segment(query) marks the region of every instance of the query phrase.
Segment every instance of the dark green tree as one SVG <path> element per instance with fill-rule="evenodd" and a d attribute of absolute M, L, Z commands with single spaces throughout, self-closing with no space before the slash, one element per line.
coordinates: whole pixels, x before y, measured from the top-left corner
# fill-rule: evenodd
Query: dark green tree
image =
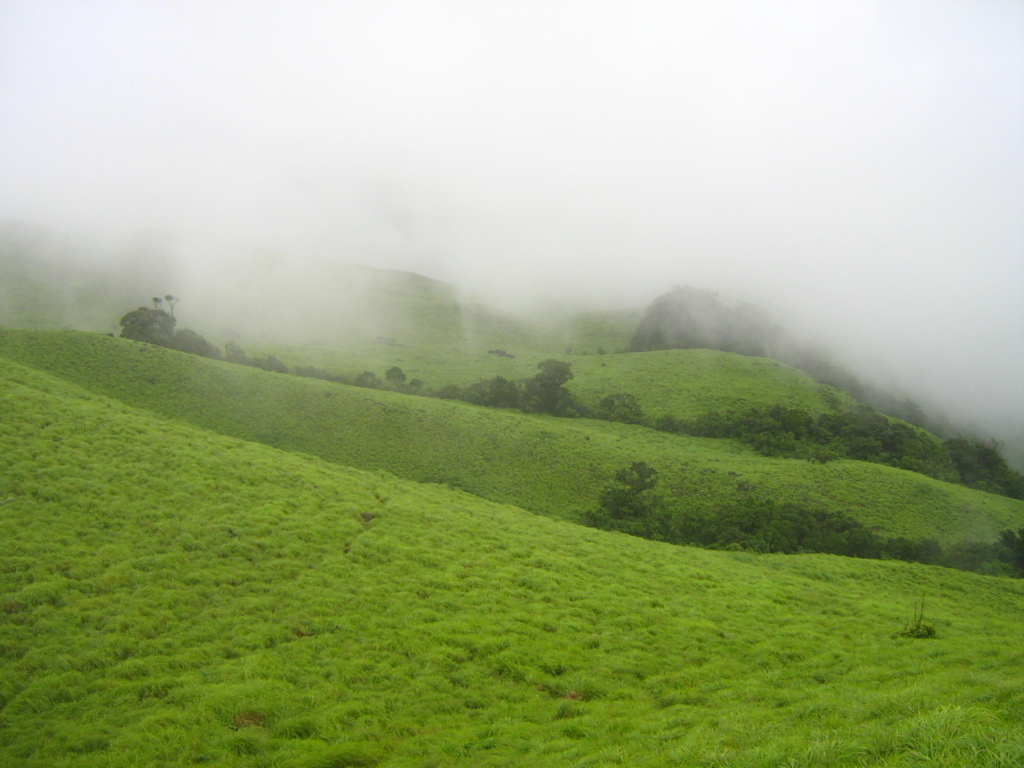
<path fill-rule="evenodd" d="M 945 444 L 961 483 L 967 486 L 1017 499 L 1024 499 L 1024 476 L 1009 467 L 1001 453 L 1001 445 L 993 440 L 985 442 L 960 438 L 947 440 Z"/>
<path fill-rule="evenodd" d="M 141 307 L 123 316 L 119 322 L 122 328 L 121 337 L 154 344 L 214 359 L 221 359 L 221 352 L 217 347 L 195 332 L 189 329 L 176 329 L 177 320 L 173 315 L 173 309 L 179 300 L 171 295 L 163 297 L 152 297 L 153 308 Z M 171 314 L 161 308 L 165 300 L 171 310 Z"/>
<path fill-rule="evenodd" d="M 1003 559 L 1013 567 L 1018 577 L 1024 577 L 1024 528 L 1020 528 L 1018 531 L 1006 530 L 1001 533 L 1001 539 L 1000 543 L 1004 553 L 1001 559 Z"/>
<path fill-rule="evenodd" d="M 234 341 L 229 341 L 225 346 L 225 360 L 231 363 L 250 366 L 253 365 L 252 361 L 241 347 L 237 345 Z"/>
<path fill-rule="evenodd" d="M 541 372 L 526 382 L 523 394 L 523 409 L 530 412 L 545 413 L 558 416 L 569 416 L 575 401 L 564 385 L 573 378 L 570 364 L 550 358 L 537 365 Z"/>
<path fill-rule="evenodd" d="M 393 366 L 385 372 L 385 378 L 388 382 L 390 384 L 397 389 L 401 388 L 406 380 L 406 375 L 400 367 L 396 366 Z"/>
<path fill-rule="evenodd" d="M 278 359 L 275 355 L 271 354 L 264 358 L 257 357 L 252 360 L 252 365 L 266 371 L 286 374 L 289 373 L 289 368 Z"/>
<path fill-rule="evenodd" d="M 174 308 L 178 302 L 179 303 L 180 299 L 169 294 L 164 296 L 164 299 L 167 303 L 170 309 L 170 315 L 174 318 Z"/>
<path fill-rule="evenodd" d="M 367 370 L 357 376 L 353 382 L 355 386 L 370 388 L 381 388 L 382 382 L 376 374 L 371 371 Z"/>
<path fill-rule="evenodd" d="M 180 351 L 205 357 L 219 360 L 222 356 L 219 349 L 200 335 L 189 329 L 181 329 L 176 331 L 167 346 Z"/>
<path fill-rule="evenodd" d="M 602 419 L 632 424 L 640 424 L 643 418 L 643 410 L 638 400 L 634 395 L 627 393 L 614 393 L 603 398 L 600 403 L 597 415 Z"/>
<path fill-rule="evenodd" d="M 519 407 L 521 403 L 521 388 L 519 384 L 499 376 L 490 379 L 481 381 L 474 384 L 469 387 L 466 394 L 470 402 L 488 407 L 514 409 Z"/>
<path fill-rule="evenodd" d="M 614 476 L 614 481 L 605 487 L 600 494 L 597 509 L 584 515 L 584 523 L 595 527 L 622 532 L 647 538 L 663 539 L 667 520 L 665 501 L 657 491 L 658 472 L 644 462 L 634 462 L 629 467 L 618 470 Z"/>
<path fill-rule="evenodd" d="M 139 307 L 135 310 L 126 314 L 120 319 L 121 337 L 162 346 L 170 346 L 175 332 L 176 319 L 163 310 L 158 308 Z"/>

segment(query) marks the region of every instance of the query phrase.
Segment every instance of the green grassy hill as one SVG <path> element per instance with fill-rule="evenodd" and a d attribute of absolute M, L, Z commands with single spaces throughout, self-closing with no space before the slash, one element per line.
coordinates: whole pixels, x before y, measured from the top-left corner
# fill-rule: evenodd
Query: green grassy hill
<path fill-rule="evenodd" d="M 160 418 L 30 368 L 0 360 L 0 764 L 14 768 L 71 765 L 92 768 L 148 765 L 306 768 L 468 766 L 1018 766 L 1024 759 L 1024 583 L 917 565 L 815 556 L 757 556 L 669 546 L 575 526 L 445 489 L 330 464 Z M 301 383 L 109 340 L 73 334 L 28 335 L 41 358 L 61 336 L 76 376 L 102 379 L 92 367 L 121 359 L 126 350 L 147 386 L 186 394 L 204 376 L 238 398 L 245 382 Z M 939 639 L 895 639 L 922 594 Z M 384 393 L 362 393 L 382 415 L 404 400 Z M 341 388 L 316 385 L 323 402 L 339 399 Z M 273 390 L 266 402 L 282 409 L 284 390 Z M 91 345 L 111 351 L 108 357 L 84 354 Z"/>
<path fill-rule="evenodd" d="M 574 390 L 583 402 L 592 406 L 610 392 L 634 393 L 648 416 L 670 415 L 684 420 L 711 411 L 739 410 L 783 404 L 818 414 L 853 405 L 855 401 L 843 392 L 817 383 L 807 374 L 771 359 L 747 357 L 707 349 L 689 349 L 573 358 Z"/>
<path fill-rule="evenodd" d="M 754 493 L 777 499 L 848 512 L 880 532 L 914 538 L 934 537 L 944 543 L 965 539 L 992 539 L 1002 528 L 1024 526 L 1024 502 L 999 497 L 884 466 L 851 461 L 816 464 L 803 461 L 766 458 L 733 441 L 681 437 L 623 424 L 528 415 L 268 373 L 96 334 L 0 330 L 0 355 L 54 374 L 106 396 L 224 434 L 364 469 L 383 469 L 409 479 L 449 484 L 493 501 L 510 503 L 551 516 L 576 519 L 595 504 L 599 493 L 617 469 L 642 459 L 661 471 L 666 490 L 692 508 L 713 510 Z"/>
<path fill-rule="evenodd" d="M 514 358 L 497 357 L 484 351 L 434 346 L 409 345 L 395 346 L 371 344 L 327 348 L 275 346 L 268 347 L 289 366 L 312 366 L 351 377 L 369 369 L 380 376 L 393 365 L 400 366 L 409 378 L 419 378 L 435 390 L 446 384 L 466 385 L 496 376 L 519 381 L 536 375 L 538 363 L 553 356 L 571 363 L 574 376 L 568 387 L 586 406 L 595 407 L 605 395 L 621 392 L 635 395 L 649 417 L 669 415 L 685 420 L 710 411 L 767 407 L 782 403 L 816 414 L 854 405 L 854 399 L 839 390 L 816 383 L 809 375 L 770 359 L 745 357 L 713 350 L 677 350 L 605 355 L 565 355 L 546 349 L 518 350 Z"/>

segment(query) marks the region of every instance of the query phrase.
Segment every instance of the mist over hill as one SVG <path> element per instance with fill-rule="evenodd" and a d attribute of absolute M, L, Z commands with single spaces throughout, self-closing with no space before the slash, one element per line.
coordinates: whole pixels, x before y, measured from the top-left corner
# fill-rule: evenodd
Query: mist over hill
<path fill-rule="evenodd" d="M 45 3 L 6 3 L 0 10 L 0 217 L 35 221 L 91 239 L 93 255 L 144 253 L 151 277 L 168 254 L 178 266 L 119 310 L 168 292 L 185 297 L 203 334 L 246 333 L 226 311 L 212 325 L 198 322 L 199 295 L 208 289 L 222 309 L 237 299 L 232 287 L 266 299 L 251 253 L 366 265 L 436 277 L 517 317 L 553 304 L 576 303 L 599 309 L 639 309 L 674 285 L 690 285 L 762 306 L 795 336 L 831 350 L 838 364 L 988 435 L 1023 444 L 1024 213 L 1024 11 L 1019 3 L 777 4 L 641 3 L 638 8 L 436 3 L 190 5 L 96 1 L 66 11 Z M 322 274 L 294 265 L 309 283 L 285 302 L 254 300 L 249 323 L 273 315 L 275 328 L 288 328 L 303 312 L 282 309 L 294 298 L 309 301 Z M 333 326 L 374 334 L 370 314 L 316 303 Z M 55 277 L 76 269 L 68 252 L 57 249 Z M 173 283 L 188 274 L 206 282 Z M 63 299 L 69 315 L 79 298 Z"/>
<path fill-rule="evenodd" d="M 779 359 L 887 413 L 946 437 L 964 435 L 979 439 L 996 439 L 1013 467 L 1024 470 L 1024 423 L 1018 400 L 1003 403 L 1005 410 L 989 413 L 999 398 L 984 403 L 968 399 L 952 405 L 925 388 L 914 391 L 857 370 L 856 357 L 788 328 L 767 310 L 750 302 L 728 301 L 712 290 L 680 287 L 656 297 L 647 307 L 604 309 L 567 291 L 564 296 L 501 309 L 495 285 L 487 300 L 474 298 L 454 284 L 399 270 L 388 270 L 240 247 L 189 258 L 169 238 L 153 233 L 118 242 L 88 241 L 36 223 L 5 221 L 0 228 L 0 323 L 9 327 L 70 328 L 119 333 L 118 320 L 126 311 L 168 292 L 185 299 L 179 310 L 186 323 L 219 345 L 231 341 L 245 346 L 288 345 L 335 347 L 376 341 L 383 344 L 427 344 L 482 351 L 494 348 L 546 348 L 549 353 L 685 348 L 708 348 Z M 585 329 L 600 326 L 606 330 L 592 340 Z"/>
<path fill-rule="evenodd" d="M 808 2 L 465 3 L 452 0 L 0 3 L 0 540 L 0 765 L 13 768 L 225 765 L 231 768 L 638 766 L 973 766 L 1023 766 L 1024 478 L 1004 462 L 1024 470 L 1024 10 L 1022 2 Z"/>
<path fill-rule="evenodd" d="M 715 349 L 747 356 L 771 357 L 811 374 L 819 382 L 836 387 L 887 414 L 924 427 L 943 436 L 953 436 L 957 431 L 940 412 L 927 413 L 910 398 L 861 380 L 854 372 L 839 365 L 827 349 L 803 344 L 761 308 L 747 303 L 729 306 L 713 291 L 678 286 L 654 300 L 647 308 L 630 342 L 629 350 L 639 352 L 660 349 Z"/>

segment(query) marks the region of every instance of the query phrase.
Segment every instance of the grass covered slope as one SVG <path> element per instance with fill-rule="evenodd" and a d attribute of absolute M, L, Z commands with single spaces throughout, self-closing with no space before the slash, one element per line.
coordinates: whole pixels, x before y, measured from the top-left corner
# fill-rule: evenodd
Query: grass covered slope
<path fill-rule="evenodd" d="M 0 536 L 0 764 L 14 768 L 41 766 L 381 766 L 821 766 L 1012 766 L 1024 761 L 1024 583 L 921 566 L 816 556 L 759 557 L 668 546 L 553 521 L 440 488 L 343 468 L 168 422 L 23 367 L 4 362 L 0 368 Z M 922 593 L 939 640 L 895 639 Z"/>
<path fill-rule="evenodd" d="M 762 457 L 733 441 L 681 437 L 623 424 L 534 416 L 274 374 L 94 334 L 0 330 L 0 354 L 65 378 L 104 395 L 224 434 L 365 469 L 384 469 L 412 480 L 448 483 L 494 501 L 510 503 L 550 515 L 575 519 L 596 503 L 600 491 L 618 469 L 642 459 L 662 472 L 663 487 L 692 508 L 713 510 L 754 493 L 789 502 L 846 511 L 885 534 L 937 539 L 944 543 L 965 539 L 993 539 L 1001 529 L 1024 525 L 1024 502 L 991 495 L 893 468 L 860 462 L 838 461 L 822 464 Z"/>
<path fill-rule="evenodd" d="M 574 378 L 571 389 L 588 405 L 596 406 L 602 397 L 615 392 L 630 393 L 637 397 L 646 414 L 652 417 L 667 415 L 686 420 L 710 411 L 740 410 L 783 404 L 818 414 L 853 405 L 855 401 L 843 392 L 820 384 L 804 373 L 771 359 L 748 357 L 706 349 L 666 350 L 616 355 L 576 357 L 572 359 Z"/>
<path fill-rule="evenodd" d="M 288 366 L 312 366 L 352 376 L 369 369 L 381 377 L 392 365 L 399 365 L 409 378 L 419 378 L 435 390 L 446 384 L 465 386 L 497 376 L 517 381 L 535 376 L 538 363 L 553 356 L 571 363 L 574 376 L 568 387 L 586 407 L 596 408 L 603 397 L 617 392 L 635 395 L 649 418 L 668 415 L 687 420 L 711 411 L 742 410 L 784 404 L 816 415 L 856 404 L 848 394 L 820 384 L 802 372 L 771 359 L 746 357 L 712 350 L 696 349 L 598 355 L 565 355 L 547 350 L 518 350 L 514 358 L 499 357 L 480 350 L 435 346 L 366 344 L 359 346 L 322 348 L 310 347 L 276 347 L 272 349 Z"/>

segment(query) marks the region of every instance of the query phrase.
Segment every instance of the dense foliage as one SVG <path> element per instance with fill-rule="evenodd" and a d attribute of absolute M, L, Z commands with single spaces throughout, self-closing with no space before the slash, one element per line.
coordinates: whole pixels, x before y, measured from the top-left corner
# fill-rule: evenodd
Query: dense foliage
<path fill-rule="evenodd" d="M 133 340 L 170 348 L 180 351 L 213 359 L 221 359 L 222 355 L 219 349 L 200 335 L 190 329 L 176 329 L 177 320 L 173 315 L 173 307 L 179 300 L 169 295 L 163 299 L 153 298 L 153 308 L 141 307 L 126 314 L 120 319 L 121 337 Z M 170 313 L 160 307 L 165 299 L 172 309 Z"/>
<path fill-rule="evenodd" d="M 873 462 L 918 472 L 939 479 L 1018 499 L 1024 499 L 1024 476 L 1008 467 L 996 444 L 960 439 L 943 441 L 919 428 L 889 418 L 865 406 L 824 413 L 813 413 L 804 409 L 778 405 L 770 407 L 727 412 L 708 412 L 686 423 L 668 416 L 661 418 L 653 425 L 660 430 L 706 437 L 738 439 L 750 445 L 764 455 L 825 461 L 844 458 Z"/>
<path fill-rule="evenodd" d="M 939 565 L 995 575 L 1011 575 L 1024 579 L 1024 527 L 1017 531 L 1005 530 L 997 542 L 959 542 L 943 548 L 935 539 L 912 539 L 879 535 L 851 516 L 841 512 L 813 508 L 791 502 L 779 503 L 769 497 L 748 495 L 738 503 L 712 510 L 691 508 L 685 498 L 666 496 L 658 491 L 658 471 L 641 461 L 619 470 L 600 494 L 598 505 L 584 516 L 584 523 L 601 529 L 617 531 L 655 540 L 715 549 L 740 550 L 761 553 L 820 553 L 872 559 L 893 559 Z"/>
<path fill-rule="evenodd" d="M 1024 499 L 1024 475 L 1010 468 L 1001 453 L 999 444 L 994 441 L 981 441 L 958 438 L 945 441 L 945 446 L 959 475 L 960 482 L 966 486 L 1017 499 Z"/>
<path fill-rule="evenodd" d="M 579 404 L 565 385 L 574 377 L 569 363 L 548 358 L 537 365 L 541 372 L 522 382 L 513 381 L 499 376 L 477 382 L 466 387 L 450 384 L 430 394 L 443 399 L 459 400 L 477 405 L 499 408 L 516 409 L 529 413 L 541 413 L 563 417 L 588 415 L 587 410 Z"/>

